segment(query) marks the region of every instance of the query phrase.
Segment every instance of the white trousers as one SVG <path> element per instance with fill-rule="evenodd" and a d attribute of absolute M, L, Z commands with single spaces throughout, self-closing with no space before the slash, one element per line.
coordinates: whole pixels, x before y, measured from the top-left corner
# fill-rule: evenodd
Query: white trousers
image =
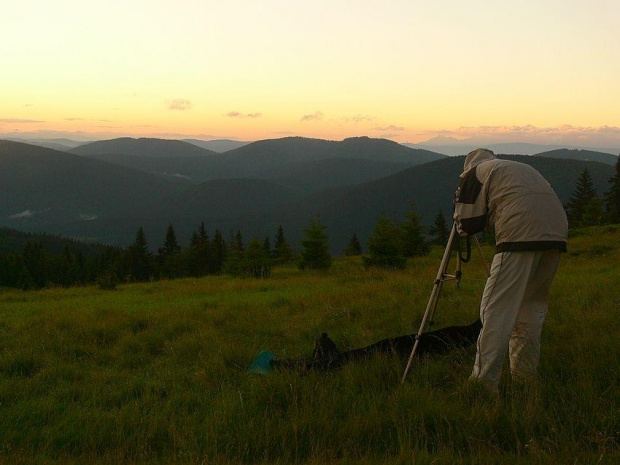
<path fill-rule="evenodd" d="M 507 351 L 509 354 L 511 374 L 515 377 L 524 377 L 528 378 L 536 376 L 540 352 L 540 336 L 547 310 L 548 292 L 560 261 L 560 250 L 545 250 L 543 251 L 511 252 L 498 253 L 494 256 L 491 267 L 491 274 L 486 283 L 480 307 L 480 316 L 483 326 L 477 342 L 477 354 L 471 377 L 479 380 L 496 392 Z"/>

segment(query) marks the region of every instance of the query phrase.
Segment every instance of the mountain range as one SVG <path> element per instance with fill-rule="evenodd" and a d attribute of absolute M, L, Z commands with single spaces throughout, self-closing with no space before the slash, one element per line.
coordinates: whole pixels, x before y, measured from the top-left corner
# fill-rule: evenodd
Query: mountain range
<path fill-rule="evenodd" d="M 429 150 L 451 156 L 464 155 L 477 148 L 482 147 L 488 148 L 498 154 L 509 154 L 534 155 L 559 150 L 570 150 L 611 154 L 617 158 L 617 154 L 620 153 L 620 148 L 608 148 L 578 147 L 562 145 L 552 145 L 525 143 L 521 142 L 505 143 L 491 143 L 482 141 L 464 140 L 460 140 L 455 138 L 442 136 L 437 136 L 427 141 L 415 144 L 411 143 L 403 143 L 408 147 Z M 584 159 L 578 157 L 574 159 Z"/>
<path fill-rule="evenodd" d="M 211 232 L 217 227 L 227 234 L 229 230 L 241 230 L 247 238 L 273 236 L 281 223 L 292 244 L 298 244 L 310 219 L 317 216 L 326 224 L 332 250 L 340 253 L 354 233 L 365 242 L 378 216 L 382 214 L 401 220 L 413 200 L 426 225 L 430 224 L 440 209 L 448 218 L 464 157 L 448 157 L 427 151 L 413 150 L 392 142 L 378 139 L 358 138 L 337 142 L 297 138 L 285 138 L 252 143 L 222 154 L 206 151 L 198 155 L 179 156 L 165 155 L 171 145 L 165 140 L 155 151 L 155 155 L 122 153 L 118 147 L 143 146 L 143 142 L 121 141 L 117 147 L 109 140 L 106 153 L 97 153 L 101 146 L 90 152 L 89 144 L 80 147 L 83 156 L 15 142 L 0 141 L 0 188 L 5 195 L 0 199 L 0 225 L 31 231 L 42 231 L 117 245 L 126 245 L 134 239 L 137 228 L 143 225 L 154 248 L 163 240 L 166 226 L 172 222 L 181 241 L 187 243 L 193 229 L 203 220 Z M 560 152 L 538 156 L 515 156 L 509 157 L 532 165 L 546 177 L 564 203 L 571 196 L 580 174 L 586 166 L 600 195 L 608 188 L 607 180 L 614 172 L 613 166 L 595 161 L 574 160 L 575 152 Z M 151 170 L 165 165 L 195 169 L 173 177 Z M 593 160 L 597 154 L 579 153 Z M 114 154 L 122 163 L 112 163 Z M 148 144 L 157 144 L 159 140 L 149 140 Z"/>
<path fill-rule="evenodd" d="M 184 142 L 153 139 L 134 139 L 126 138 L 95 142 L 72 149 L 72 153 L 141 170 L 164 177 L 174 177 L 196 184 L 210 180 L 230 178 L 255 178 L 275 181 L 295 187 L 301 184 L 308 191 L 353 184 L 374 179 L 398 172 L 404 168 L 446 157 L 430 151 L 411 149 L 386 139 L 352 138 L 340 142 L 295 137 L 254 142 L 220 154 Z"/>

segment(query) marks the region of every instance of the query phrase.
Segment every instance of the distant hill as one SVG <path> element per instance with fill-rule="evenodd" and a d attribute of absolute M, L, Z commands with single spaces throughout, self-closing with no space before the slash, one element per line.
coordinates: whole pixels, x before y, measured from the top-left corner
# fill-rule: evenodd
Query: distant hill
<path fill-rule="evenodd" d="M 474 142 L 467 140 L 459 140 L 447 137 L 441 138 L 437 137 L 428 141 L 417 144 L 408 143 L 402 144 L 408 147 L 429 150 L 450 156 L 465 155 L 471 151 L 481 147 L 487 148 L 498 154 L 531 155 L 536 155 L 545 152 L 560 150 L 592 150 L 596 152 L 606 152 L 614 153 L 620 151 L 620 149 L 599 149 L 601 150 L 575 147 L 563 145 L 551 145 L 524 143 L 496 143 Z"/>
<path fill-rule="evenodd" d="M 71 140 L 71 139 L 62 138 L 48 139 L 30 139 L 16 138 L 10 137 L 5 139 L 16 142 L 25 143 L 42 147 L 54 149 L 54 150 L 67 151 L 71 149 L 80 146 L 89 142 Z"/>
<path fill-rule="evenodd" d="M 189 143 L 176 140 L 171 140 L 151 138 L 133 138 L 125 137 L 116 139 L 97 141 L 83 145 L 70 150 L 71 153 L 84 156 L 93 156 L 105 154 L 119 154 L 139 156 L 145 156 L 157 158 L 168 157 L 200 157 L 214 155 L 216 153 Z"/>
<path fill-rule="evenodd" d="M 587 150 L 573 149 L 558 149 L 537 154 L 538 157 L 555 158 L 576 160 L 593 161 L 599 162 L 614 166 L 618 160 L 618 155 Z"/>
<path fill-rule="evenodd" d="M 195 145 L 202 148 L 210 150 L 214 152 L 221 153 L 241 147 L 246 145 L 252 142 L 239 141 L 226 139 L 212 140 L 204 141 L 206 140 L 190 139 L 182 139 L 182 141 Z"/>
<path fill-rule="evenodd" d="M 451 156 L 466 155 L 471 151 L 481 147 L 487 148 L 498 154 L 533 155 L 545 151 L 562 148 L 564 146 L 556 145 L 545 145 L 525 143 L 490 143 L 462 141 L 451 138 L 445 138 L 441 139 L 435 138 L 425 142 L 417 144 L 405 143 L 403 145 L 413 148 L 420 148 L 434 151 Z"/>
<path fill-rule="evenodd" d="M 306 190 L 316 191 L 322 188 L 350 185 L 388 175 L 407 167 L 446 157 L 432 152 L 408 149 L 394 142 L 382 139 L 358 138 L 337 142 L 295 137 L 254 142 L 222 154 L 214 154 L 208 157 L 181 156 L 154 157 L 146 155 L 119 153 L 100 153 L 89 156 L 102 160 L 160 175 L 182 178 L 195 184 L 216 179 L 239 178 L 257 178 L 276 181 L 291 185 L 299 181 Z"/>
<path fill-rule="evenodd" d="M 25 143 L 38 146 L 60 151 L 69 151 L 72 147 L 58 143 L 39 140 L 30 140 L 14 138 L 6 139 L 7 140 L 15 142 Z"/>
<path fill-rule="evenodd" d="M 26 144 L 8 141 L 0 141 L 0 191 L 0 225 L 19 227 L 26 225 L 39 225 L 62 221 L 91 221 L 103 216 L 119 216 L 128 211 L 129 206 L 143 205 L 172 194 L 183 188 L 179 183 L 169 182 L 143 172 L 67 153 Z"/>
<path fill-rule="evenodd" d="M 198 157 L 194 156 L 186 157 L 154 157 L 146 155 L 131 155 L 120 153 L 105 153 L 101 154 L 90 155 L 89 158 L 95 159 L 127 167 L 167 178 L 181 179 L 193 184 L 197 184 L 209 180 L 224 178 L 229 178 L 234 176 L 234 171 L 223 165 L 220 155 Z"/>
<path fill-rule="evenodd" d="M 194 186 L 180 193 L 154 203 L 142 211 L 136 211 L 134 216 L 142 215 L 146 218 L 162 218 L 167 221 L 175 219 L 187 219 L 193 222 L 198 218 L 238 218 L 249 213 L 260 213 L 276 209 L 284 204 L 302 196 L 301 191 L 280 185 L 269 181 L 254 179 L 218 179 Z"/>
<path fill-rule="evenodd" d="M 269 178 L 274 171 L 281 170 L 287 165 L 297 163 L 339 158 L 371 160 L 394 163 L 404 163 L 410 166 L 430 162 L 444 157 L 443 155 L 428 151 L 410 149 L 392 141 L 384 139 L 375 139 L 364 137 L 346 139 L 340 142 L 296 137 L 258 141 L 227 153 L 223 163 L 227 166 L 234 166 L 237 173 L 242 176 L 259 177 Z"/>
<path fill-rule="evenodd" d="M 410 165 L 406 163 L 387 162 L 363 159 L 334 158 L 314 161 L 303 162 L 286 166 L 287 169 L 282 171 L 274 180 L 284 185 L 298 188 L 307 192 L 315 192 L 327 189 L 355 185 L 391 175 L 408 168 Z"/>

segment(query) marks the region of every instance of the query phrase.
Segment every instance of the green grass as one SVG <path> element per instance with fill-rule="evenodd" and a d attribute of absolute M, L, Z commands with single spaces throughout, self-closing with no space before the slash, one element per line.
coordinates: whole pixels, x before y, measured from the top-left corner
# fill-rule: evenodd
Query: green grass
<path fill-rule="evenodd" d="M 387 337 L 416 332 L 439 264 L 442 249 L 413 262 L 403 271 L 364 270 L 359 258 L 338 259 L 327 273 L 302 272 L 292 268 L 277 268 L 270 279 L 259 280 L 213 277 L 121 286 L 117 291 L 102 291 L 92 287 L 23 292 L 6 290 L 0 296 L 0 462 L 11 463 L 378 463 L 617 463 L 620 459 L 620 318 L 620 228 L 602 227 L 582 231 L 571 239 L 552 289 L 549 312 L 544 331 L 539 385 L 519 386 L 504 377 L 499 401 L 487 398 L 466 383 L 473 361 L 473 348 L 414 364 L 406 384 L 399 384 L 405 361 L 379 356 L 367 363 L 353 364 L 335 372 L 304 375 L 277 372 L 268 376 L 246 376 L 245 371 L 260 349 L 269 349 L 282 358 L 309 354 L 317 337 L 326 330 L 341 348 L 359 347 Z M 461 289 L 446 283 L 435 322 L 437 327 L 474 321 L 485 277 L 476 254 L 465 268 Z"/>

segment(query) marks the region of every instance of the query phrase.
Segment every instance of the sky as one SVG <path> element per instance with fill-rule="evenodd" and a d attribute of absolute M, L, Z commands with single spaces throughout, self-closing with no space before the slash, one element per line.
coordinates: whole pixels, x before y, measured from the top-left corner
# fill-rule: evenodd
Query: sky
<path fill-rule="evenodd" d="M 67 137 L 80 140 L 130 136 L 181 138 L 256 140 L 296 135 L 336 140 L 359 135 L 388 138 L 400 142 L 421 142 L 436 136 L 504 141 L 564 143 L 620 147 L 620 3 L 616 0 L 522 0 L 518 1 L 446 0 L 315 0 L 311 2 L 291 0 L 105 0 L 3 0 L 0 22 L 0 135 L 35 137 Z"/>

